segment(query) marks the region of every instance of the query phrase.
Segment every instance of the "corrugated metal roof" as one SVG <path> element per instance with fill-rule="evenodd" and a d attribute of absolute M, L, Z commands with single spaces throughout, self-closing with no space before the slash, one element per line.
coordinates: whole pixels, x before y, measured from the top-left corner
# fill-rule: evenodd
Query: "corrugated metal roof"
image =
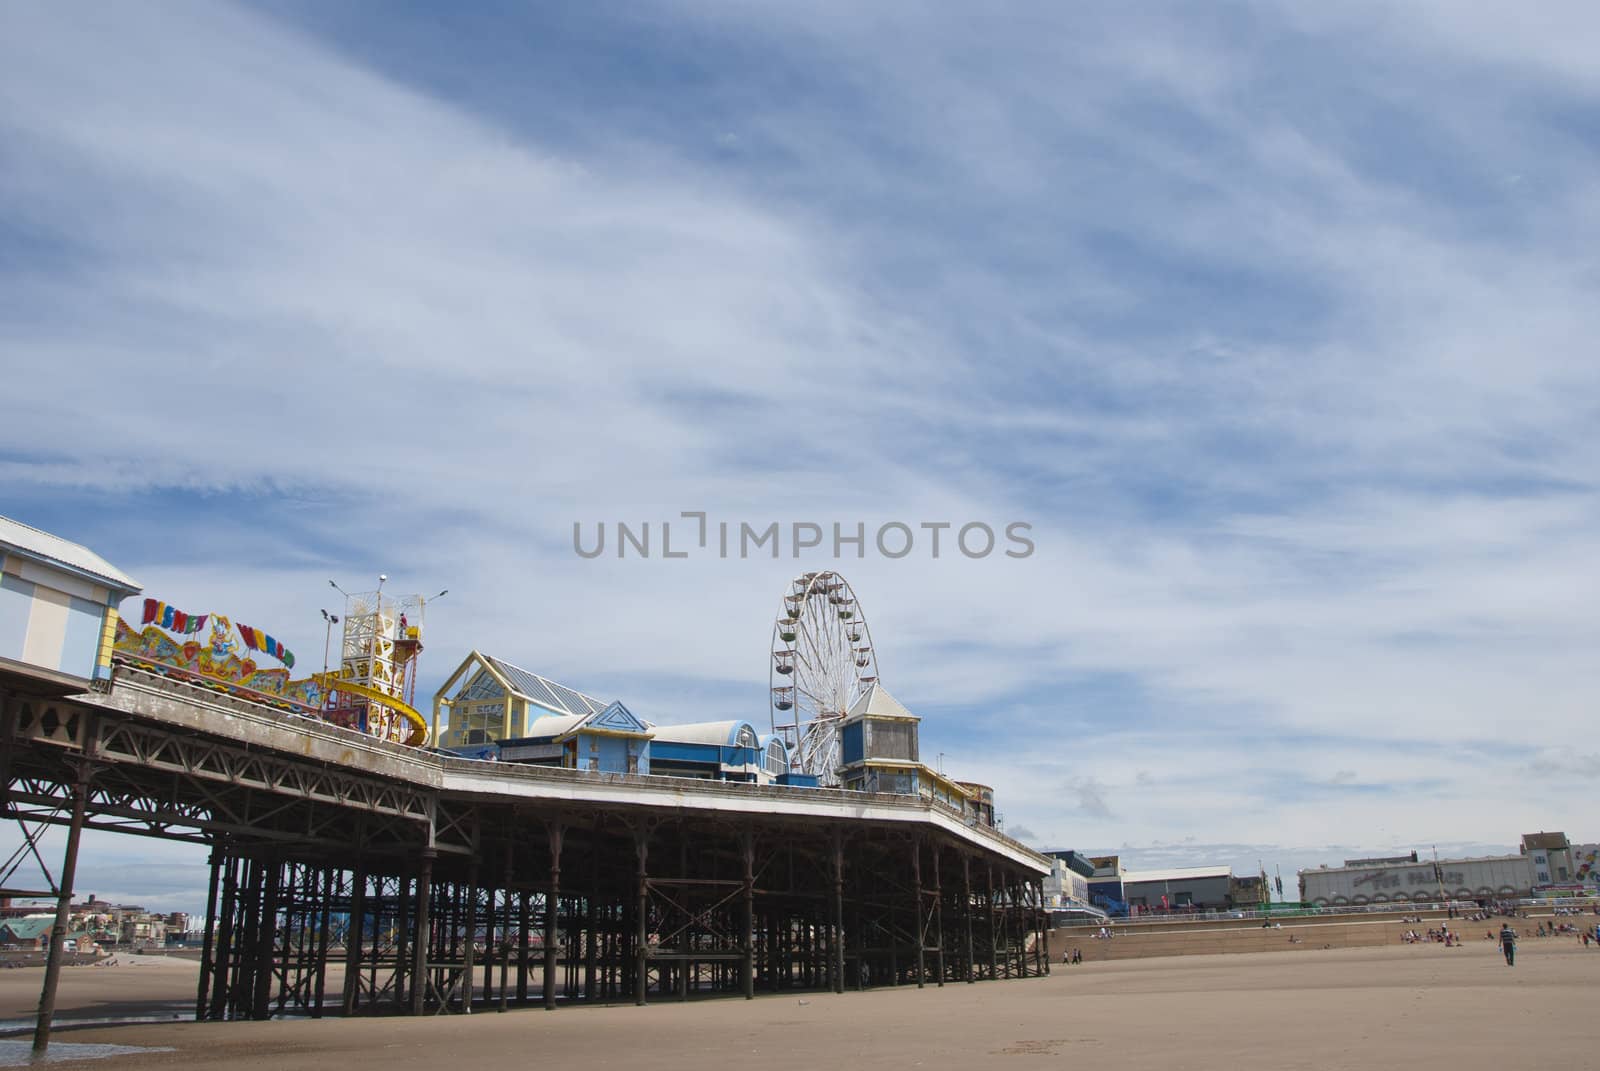
<path fill-rule="evenodd" d="M 82 573 L 86 573 L 100 580 L 108 586 L 128 594 L 139 593 L 143 588 L 137 581 L 123 573 L 97 554 L 80 545 L 7 517 L 0 516 L 0 548 L 10 547 L 26 555 L 31 555 Z"/>

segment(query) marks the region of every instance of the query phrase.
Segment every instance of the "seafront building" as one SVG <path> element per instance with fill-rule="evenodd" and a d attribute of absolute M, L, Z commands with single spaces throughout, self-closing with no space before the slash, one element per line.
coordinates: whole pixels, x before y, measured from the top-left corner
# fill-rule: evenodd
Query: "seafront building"
<path fill-rule="evenodd" d="M 1089 879 L 1093 876 L 1095 869 L 1093 864 L 1079 852 L 1071 850 L 1045 851 L 1046 856 L 1052 858 L 1052 871 L 1044 886 L 1046 907 L 1055 912 L 1070 911 L 1083 911 L 1093 908 L 1089 892 Z"/>
<path fill-rule="evenodd" d="M 1346 860 L 1343 866 L 1306 869 L 1298 874 L 1302 901 L 1319 906 L 1342 906 L 1455 899 L 1476 901 L 1533 897 L 1585 896 L 1600 892 L 1600 874 L 1594 865 L 1600 845 L 1572 845 L 1565 833 L 1523 834 L 1519 853 L 1477 858 L 1423 859 L 1414 851 L 1405 856 Z"/>
<path fill-rule="evenodd" d="M 1210 911 L 1233 909 L 1233 875 L 1230 865 L 1173 868 L 1142 871 L 1125 871 L 1123 875 L 1124 896 L 1130 908 L 1139 913 L 1156 909 Z"/>

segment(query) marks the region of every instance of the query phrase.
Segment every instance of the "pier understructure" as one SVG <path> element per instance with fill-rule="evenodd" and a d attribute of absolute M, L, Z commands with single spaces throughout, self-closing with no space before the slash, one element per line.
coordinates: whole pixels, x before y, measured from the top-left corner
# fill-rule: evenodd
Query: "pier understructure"
<path fill-rule="evenodd" d="M 87 827 L 199 843 L 209 847 L 210 875 L 196 1017 L 209 1020 L 267 1019 L 277 1016 L 458 1013 L 819 990 L 843 991 L 900 985 L 934 986 L 1048 974 L 1047 916 L 1042 907 L 1047 862 L 1031 850 L 949 807 L 918 797 L 621 775 L 472 761 L 383 741 L 239 700 L 130 666 L 120 667 L 106 692 L 54 697 L 0 680 L 0 775 L 5 813 L 31 844 L 46 823 L 68 826 L 67 850 L 48 891 L 63 905 L 70 901 L 79 834 Z M 40 1021 L 47 1031 L 54 976 L 47 976 Z M 51 959 L 66 933 L 62 910 Z"/>

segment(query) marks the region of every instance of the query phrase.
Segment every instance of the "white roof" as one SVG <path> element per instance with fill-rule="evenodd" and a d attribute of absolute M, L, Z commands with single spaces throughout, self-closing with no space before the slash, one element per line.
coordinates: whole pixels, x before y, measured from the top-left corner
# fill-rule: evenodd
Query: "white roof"
<path fill-rule="evenodd" d="M 138 582 L 117 569 L 100 556 L 80 545 L 0 515 L 0 548 L 9 547 L 67 569 L 88 574 L 110 587 L 131 594 L 140 592 L 143 588 Z"/>
<path fill-rule="evenodd" d="M 863 714 L 897 717 L 916 717 L 890 694 L 880 683 L 874 682 L 868 689 L 850 708 L 846 716 L 851 717 Z"/>
<path fill-rule="evenodd" d="M 534 720 L 529 726 L 526 734 L 528 738 L 559 736 L 574 729 L 589 717 L 586 713 L 577 715 L 556 715 L 542 716 Z"/>
<path fill-rule="evenodd" d="M 759 742 L 760 736 L 749 722 L 738 719 L 730 720 L 674 725 L 653 726 L 653 739 L 668 742 L 711 744 L 722 746 L 733 745 L 738 727 L 748 726 Z"/>
<path fill-rule="evenodd" d="M 1143 871 L 1124 871 L 1122 876 L 1124 885 L 1160 881 L 1177 881 L 1232 877 L 1231 866 L 1216 866 L 1193 867 Z"/>

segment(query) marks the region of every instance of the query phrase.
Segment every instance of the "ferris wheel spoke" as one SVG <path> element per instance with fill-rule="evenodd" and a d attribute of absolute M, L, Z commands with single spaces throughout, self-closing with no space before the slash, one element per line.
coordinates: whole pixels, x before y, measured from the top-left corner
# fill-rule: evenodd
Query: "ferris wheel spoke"
<path fill-rule="evenodd" d="M 797 689 L 814 705 L 814 709 L 819 713 L 824 712 L 828 709 L 828 700 L 808 688 L 801 688 L 797 685 Z"/>

